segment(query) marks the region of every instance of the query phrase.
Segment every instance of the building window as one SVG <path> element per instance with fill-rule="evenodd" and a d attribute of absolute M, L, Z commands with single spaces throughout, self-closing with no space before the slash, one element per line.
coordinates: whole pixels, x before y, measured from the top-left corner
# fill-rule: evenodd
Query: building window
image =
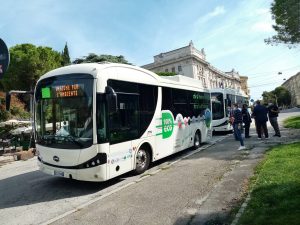
<path fill-rule="evenodd" d="M 175 73 L 175 67 L 172 67 L 172 72 Z"/>
<path fill-rule="evenodd" d="M 180 64 L 178 67 L 178 72 L 182 72 L 182 68 Z"/>
<path fill-rule="evenodd" d="M 165 72 L 168 72 L 168 69 L 165 69 Z"/>

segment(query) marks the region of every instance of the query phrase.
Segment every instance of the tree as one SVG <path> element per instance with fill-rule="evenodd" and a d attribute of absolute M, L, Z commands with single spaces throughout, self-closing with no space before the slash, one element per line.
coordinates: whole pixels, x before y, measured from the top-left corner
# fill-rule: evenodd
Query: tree
<path fill-rule="evenodd" d="M 291 96 L 290 92 L 284 87 L 281 86 L 277 87 L 272 91 L 269 92 L 265 91 L 264 91 L 262 95 L 263 97 L 263 102 L 266 103 L 270 102 L 270 101 L 278 104 L 278 106 L 286 106 L 290 105 L 291 101 Z"/>
<path fill-rule="evenodd" d="M 53 69 L 57 68 L 61 66 L 62 58 L 61 54 L 49 47 L 37 47 L 31 44 L 20 44 L 22 45 L 17 45 L 10 48 L 10 66 L 3 78 L 0 82 L 1 84 L 0 88 L 4 91 L 17 90 L 33 90 L 36 83 L 40 76 Z"/>
<path fill-rule="evenodd" d="M 281 43 L 288 44 L 289 47 L 292 47 L 292 45 L 300 43 L 300 0 L 275 0 L 271 5 L 271 9 L 272 17 L 275 21 L 276 25 L 273 25 L 273 29 L 278 33 L 270 38 L 265 39 L 265 43 L 270 44 L 276 44 Z"/>
<path fill-rule="evenodd" d="M 291 104 L 291 96 L 290 92 L 284 87 L 280 86 L 276 88 L 275 89 L 273 92 L 277 99 L 277 102 L 279 106 L 287 106 Z"/>
<path fill-rule="evenodd" d="M 108 62 L 117 63 L 130 64 L 122 55 L 118 56 L 108 55 L 98 55 L 94 53 L 89 53 L 89 55 L 87 56 L 81 57 L 83 58 L 78 58 L 73 61 L 74 64 L 78 64 L 92 62 Z"/>
<path fill-rule="evenodd" d="M 65 66 L 71 64 L 71 60 L 70 59 L 68 47 L 67 43 L 66 42 L 64 49 L 62 53 L 62 65 Z"/>
<path fill-rule="evenodd" d="M 273 102 L 277 101 L 276 100 L 275 96 L 272 90 L 271 92 L 264 91 L 262 95 L 263 99 L 263 103 L 267 103 L 271 101 Z"/>
<path fill-rule="evenodd" d="M 178 75 L 174 72 L 157 72 L 156 74 L 160 76 L 171 76 Z"/>
<path fill-rule="evenodd" d="M 7 92 L 11 90 L 24 90 L 26 91 L 33 90 L 37 81 L 39 77 L 47 72 L 56 68 L 61 67 L 62 57 L 60 53 L 56 51 L 49 47 L 38 47 L 34 45 L 30 44 L 20 44 L 22 45 L 17 45 L 10 48 L 10 66 L 8 70 L 0 82 L 0 90 Z M 26 108 L 29 109 L 29 96 L 24 95 L 20 95 L 19 98 L 21 100 L 26 104 Z"/>

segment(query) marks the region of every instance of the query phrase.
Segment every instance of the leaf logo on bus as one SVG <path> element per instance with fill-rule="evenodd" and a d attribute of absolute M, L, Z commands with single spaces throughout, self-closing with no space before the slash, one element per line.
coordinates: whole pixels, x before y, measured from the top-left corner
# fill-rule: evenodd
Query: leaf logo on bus
<path fill-rule="evenodd" d="M 168 138 L 172 135 L 174 128 L 174 120 L 172 114 L 169 112 L 163 112 L 162 115 L 161 121 L 161 125 L 158 125 L 157 128 L 161 128 L 162 132 L 155 135 L 162 135 L 163 140 L 164 139 Z"/>
<path fill-rule="evenodd" d="M 174 127 L 174 121 L 172 116 L 173 115 L 167 112 L 163 112 L 165 113 L 162 113 L 162 135 L 163 139 L 170 137 L 172 135 Z"/>

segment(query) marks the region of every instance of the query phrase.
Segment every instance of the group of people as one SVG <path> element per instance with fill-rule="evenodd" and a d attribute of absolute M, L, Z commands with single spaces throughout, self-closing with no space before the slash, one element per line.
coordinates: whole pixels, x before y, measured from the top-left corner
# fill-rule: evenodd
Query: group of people
<path fill-rule="evenodd" d="M 281 137 L 281 136 L 277 119 L 279 113 L 279 109 L 276 105 L 271 102 L 269 103 L 268 107 L 260 104 L 262 103 L 258 100 L 253 110 L 251 116 L 248 110 L 248 105 L 244 104 L 241 109 L 237 103 L 233 104 L 233 108 L 230 113 L 230 121 L 233 127 L 234 134 L 235 140 L 240 141 L 240 146 L 237 150 L 242 150 L 246 149 L 242 133 L 243 133 L 243 126 L 245 130 L 245 138 L 249 138 L 251 137 L 249 133 L 250 126 L 252 122 L 252 117 L 255 122 L 256 130 L 258 137 L 261 140 L 264 135 L 265 140 L 269 138 L 267 126 L 267 121 L 269 120 L 271 124 L 274 129 L 275 133 L 273 136 Z"/>

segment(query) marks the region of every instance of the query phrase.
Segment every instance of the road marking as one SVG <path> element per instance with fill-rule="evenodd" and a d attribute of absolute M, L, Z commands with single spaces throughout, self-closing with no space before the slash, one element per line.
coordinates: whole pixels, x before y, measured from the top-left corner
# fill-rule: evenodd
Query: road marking
<path fill-rule="evenodd" d="M 47 221 L 40 224 L 41 225 L 48 225 L 57 221 L 67 216 L 77 212 L 90 205 L 113 194 L 126 188 L 141 181 L 150 177 L 162 171 L 163 171 L 163 169 L 158 167 L 157 170 L 154 171 L 150 173 L 140 177 L 135 180 L 121 186 L 109 192 L 99 196 L 80 205 L 75 208 L 55 217 Z M 186 155 L 168 164 L 168 166 L 171 166 L 190 156 L 195 154 L 208 148 L 225 139 L 228 136 L 222 136 L 222 137 L 215 140 L 213 142 L 201 147 Z"/>

